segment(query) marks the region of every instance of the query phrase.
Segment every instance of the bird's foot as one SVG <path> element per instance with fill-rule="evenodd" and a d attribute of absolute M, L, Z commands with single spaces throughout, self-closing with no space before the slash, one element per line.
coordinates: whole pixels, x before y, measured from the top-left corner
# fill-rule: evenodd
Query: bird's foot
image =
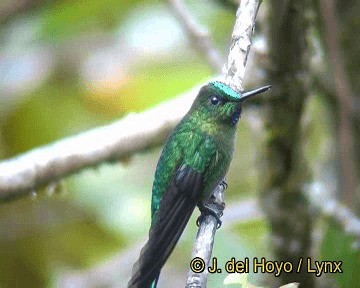
<path fill-rule="evenodd" d="M 223 185 L 223 187 L 225 191 L 228 187 L 228 185 L 226 181 L 225 182 L 225 178 L 220 184 L 222 187 Z"/>
<path fill-rule="evenodd" d="M 196 222 L 197 226 L 200 226 L 201 222 L 204 220 L 205 216 L 210 215 L 214 216 L 217 221 L 217 229 L 221 228 L 222 222 L 220 219 L 221 216 L 222 218 L 223 212 L 218 213 L 213 209 L 208 206 L 202 204 L 198 206 L 201 213 Z"/>

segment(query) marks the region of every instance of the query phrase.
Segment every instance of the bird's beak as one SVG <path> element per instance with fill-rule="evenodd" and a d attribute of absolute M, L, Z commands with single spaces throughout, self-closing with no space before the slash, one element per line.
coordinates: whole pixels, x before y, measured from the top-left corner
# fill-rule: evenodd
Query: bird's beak
<path fill-rule="evenodd" d="M 269 90 L 271 87 L 271 85 L 268 85 L 252 90 L 242 93 L 241 94 L 241 98 L 239 100 L 240 103 L 244 102 L 246 100 L 251 97 L 264 92 Z"/>

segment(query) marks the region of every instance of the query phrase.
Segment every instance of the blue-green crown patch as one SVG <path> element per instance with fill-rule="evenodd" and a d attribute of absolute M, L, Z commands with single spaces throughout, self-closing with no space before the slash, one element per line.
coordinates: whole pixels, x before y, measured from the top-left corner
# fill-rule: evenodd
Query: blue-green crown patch
<path fill-rule="evenodd" d="M 229 98 L 231 98 L 235 100 L 239 100 L 242 96 L 241 93 L 239 93 L 234 90 L 228 85 L 227 85 L 224 83 L 217 81 L 212 81 L 214 82 L 210 82 L 214 87 L 218 89 L 222 92 L 226 94 Z"/>

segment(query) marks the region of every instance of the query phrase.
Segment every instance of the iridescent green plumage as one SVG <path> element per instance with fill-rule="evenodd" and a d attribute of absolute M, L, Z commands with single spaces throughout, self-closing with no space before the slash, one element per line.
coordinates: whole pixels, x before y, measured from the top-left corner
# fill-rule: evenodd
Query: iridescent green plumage
<path fill-rule="evenodd" d="M 238 93 L 222 82 L 212 82 L 202 88 L 189 111 L 170 135 L 165 145 L 157 166 L 152 192 L 152 223 L 149 236 L 149 240 L 142 250 L 139 261 L 134 265 L 132 278 L 129 283 L 129 287 L 149 287 L 151 283 L 156 284 L 161 268 L 172 251 L 183 231 L 195 207 L 203 200 L 210 196 L 215 187 L 222 182 L 230 164 L 233 155 L 236 126 L 241 114 L 241 104 L 246 98 L 269 89 L 269 86 L 243 94 Z"/>

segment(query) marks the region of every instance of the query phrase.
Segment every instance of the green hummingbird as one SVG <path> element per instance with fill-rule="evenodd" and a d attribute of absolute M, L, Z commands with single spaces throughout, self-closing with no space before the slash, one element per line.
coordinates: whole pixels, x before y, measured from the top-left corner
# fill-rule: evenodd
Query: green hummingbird
<path fill-rule="evenodd" d="M 167 140 L 157 165 L 152 191 L 152 199 L 151 208 L 152 218 L 148 241 L 142 249 L 138 260 L 133 267 L 133 274 L 127 287 L 140 288 L 156 287 L 161 269 L 177 243 L 197 204 L 202 215 L 209 213 L 213 214 L 219 220 L 216 213 L 209 208 L 204 206 L 203 202 L 211 195 L 213 191 L 223 180 L 228 169 L 233 156 L 236 131 L 236 127 L 241 115 L 241 107 L 243 102 L 250 97 L 271 89 L 270 85 L 242 93 L 237 92 L 228 85 L 218 81 L 213 81 L 201 88 L 189 111 L 178 124 Z"/>

